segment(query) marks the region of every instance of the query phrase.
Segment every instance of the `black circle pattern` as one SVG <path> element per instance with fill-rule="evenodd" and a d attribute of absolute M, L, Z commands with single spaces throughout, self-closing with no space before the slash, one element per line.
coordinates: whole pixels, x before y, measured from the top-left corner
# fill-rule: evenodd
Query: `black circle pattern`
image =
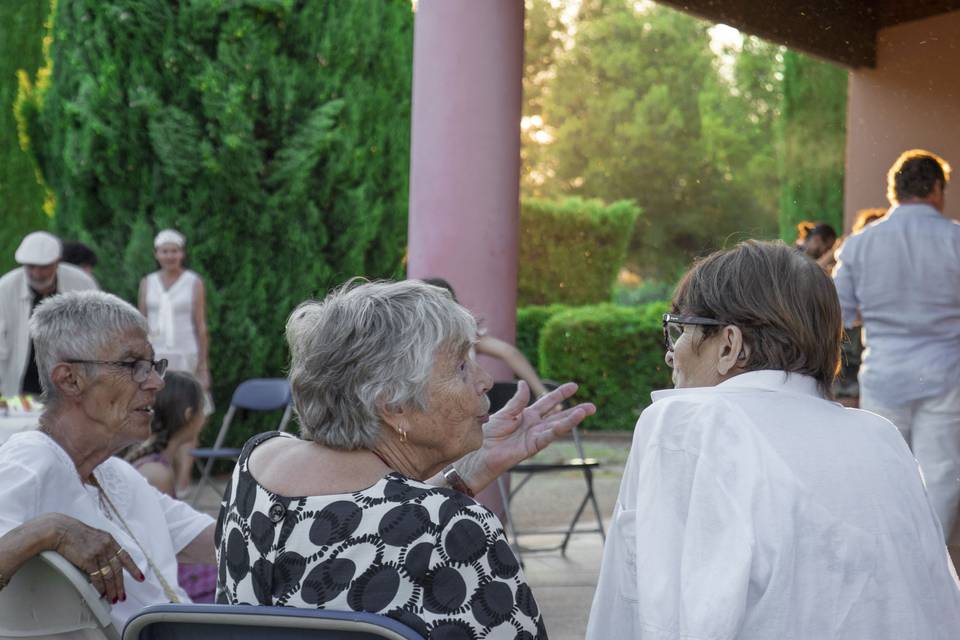
<path fill-rule="evenodd" d="M 227 489 L 217 528 L 218 579 L 217 602 L 225 604 L 254 604 L 367 611 L 386 614 L 434 640 L 513 638 L 546 639 L 547 635 L 537 605 L 496 516 L 470 498 L 450 489 L 433 487 L 392 472 L 370 488 L 350 494 L 288 498 L 269 493 L 250 474 L 246 462 L 256 445 L 280 434 L 272 433 L 254 437 L 244 448 Z M 285 508 L 279 519 L 277 504 Z"/>

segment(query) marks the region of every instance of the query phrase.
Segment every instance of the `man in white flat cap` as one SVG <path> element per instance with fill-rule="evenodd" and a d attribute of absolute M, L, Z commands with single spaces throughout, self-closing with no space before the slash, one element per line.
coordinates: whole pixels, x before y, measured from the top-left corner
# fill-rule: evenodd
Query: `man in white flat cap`
<path fill-rule="evenodd" d="M 11 396 L 21 394 L 40 394 L 41 390 L 32 342 L 29 337 L 28 324 L 32 311 L 44 298 L 63 292 L 98 288 L 96 282 L 82 270 L 71 265 L 60 262 L 62 247 L 60 240 L 52 234 L 40 230 L 25 236 L 15 253 L 15 260 L 21 266 L 0 277 L 0 396 Z"/>

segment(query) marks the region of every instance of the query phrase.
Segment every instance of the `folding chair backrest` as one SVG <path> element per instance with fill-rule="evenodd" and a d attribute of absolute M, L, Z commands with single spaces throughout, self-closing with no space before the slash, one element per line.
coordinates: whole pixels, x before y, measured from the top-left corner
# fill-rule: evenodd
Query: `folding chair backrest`
<path fill-rule="evenodd" d="M 247 380 L 238 385 L 232 396 L 231 405 L 239 408 L 257 411 L 270 411 L 284 408 L 291 403 L 291 393 L 289 383 L 286 379 L 278 378 L 260 378 Z"/>
<path fill-rule="evenodd" d="M 241 605 L 236 606 L 182 604 L 178 605 L 156 605 L 145 608 L 128 622 L 123 633 L 123 640 L 251 640 L 268 637 L 274 640 L 423 640 L 423 637 L 408 627 L 388 617 L 370 613 Z"/>
<path fill-rule="evenodd" d="M 0 591 L 0 639 L 17 638 L 31 638 L 101 640 L 118 640 L 120 635 L 111 618 L 109 605 L 94 589 L 81 571 L 55 552 L 46 551 L 24 564 L 11 579 L 7 587 Z"/>
<path fill-rule="evenodd" d="M 227 435 L 230 426 L 238 409 L 257 411 L 269 411 L 285 409 L 278 428 L 279 431 L 285 431 L 292 413 L 292 398 L 289 382 L 282 378 L 257 378 L 247 380 L 238 385 L 232 396 L 231 403 L 224 417 L 212 448 L 220 450 Z"/>

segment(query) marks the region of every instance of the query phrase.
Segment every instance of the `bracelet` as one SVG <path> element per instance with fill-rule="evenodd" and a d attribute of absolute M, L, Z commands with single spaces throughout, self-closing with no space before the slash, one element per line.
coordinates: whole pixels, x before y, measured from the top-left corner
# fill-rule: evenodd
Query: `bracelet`
<path fill-rule="evenodd" d="M 442 472 L 442 476 L 451 488 L 472 498 L 476 497 L 474 493 L 467 485 L 454 466 L 451 464 L 446 467 Z"/>

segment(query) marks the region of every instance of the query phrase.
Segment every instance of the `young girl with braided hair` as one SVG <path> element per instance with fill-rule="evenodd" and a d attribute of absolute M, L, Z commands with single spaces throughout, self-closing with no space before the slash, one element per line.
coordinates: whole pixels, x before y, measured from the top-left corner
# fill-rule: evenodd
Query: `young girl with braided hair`
<path fill-rule="evenodd" d="M 159 491 L 176 498 L 176 480 L 181 470 L 176 467 L 178 460 L 176 453 L 180 448 L 196 439 L 206 420 L 204 412 L 204 391 L 199 381 L 190 373 L 179 371 L 168 371 L 165 376 L 163 389 L 156 396 L 151 427 L 152 436 L 124 457 Z M 216 567 L 212 565 L 179 564 L 178 581 L 194 602 L 212 602 L 215 593 Z"/>

